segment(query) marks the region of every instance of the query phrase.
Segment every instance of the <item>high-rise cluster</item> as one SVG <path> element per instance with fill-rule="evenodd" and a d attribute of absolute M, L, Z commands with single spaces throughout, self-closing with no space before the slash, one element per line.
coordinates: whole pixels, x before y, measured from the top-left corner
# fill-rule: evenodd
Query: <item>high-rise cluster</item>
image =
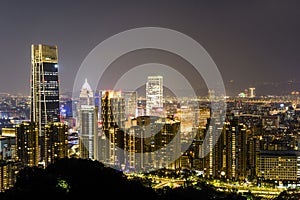
<path fill-rule="evenodd" d="M 166 167 L 175 168 L 174 162 L 177 158 L 173 155 L 180 155 L 180 137 L 175 137 L 180 131 L 180 121 L 176 120 L 173 116 L 164 116 L 162 111 L 163 109 L 163 76 L 149 76 L 146 85 L 146 96 L 147 102 L 145 108 L 145 112 L 148 108 L 148 115 L 138 115 L 137 110 L 137 91 L 105 90 L 92 90 L 86 79 L 83 84 L 77 105 L 76 127 L 79 132 L 79 153 L 80 157 L 94 159 L 123 170 L 135 171 L 152 170 Z M 168 144 L 170 148 L 165 148 Z"/>
<path fill-rule="evenodd" d="M 68 157 L 68 126 L 64 123 L 60 122 L 60 104 L 59 81 L 58 52 L 57 46 L 39 44 L 31 46 L 31 69 L 30 92 L 30 113 L 29 119 L 19 120 L 14 121 L 12 126 L 2 129 L 2 136 L 5 141 L 7 147 L 6 150 L 5 161 L 0 166 L 0 191 L 3 191 L 11 187 L 14 183 L 16 179 L 16 175 L 18 171 L 25 167 L 35 167 L 33 166 L 45 167 L 54 162 L 60 158 Z"/>

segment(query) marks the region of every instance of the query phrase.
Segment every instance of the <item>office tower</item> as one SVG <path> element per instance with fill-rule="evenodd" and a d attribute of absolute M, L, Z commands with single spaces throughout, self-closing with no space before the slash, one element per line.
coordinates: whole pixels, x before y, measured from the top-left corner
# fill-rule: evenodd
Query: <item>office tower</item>
<path fill-rule="evenodd" d="M 86 78 L 85 81 L 82 87 L 80 93 L 79 100 L 80 105 L 95 105 L 94 98 L 94 94 L 92 89 L 91 88 L 91 87 L 88 82 Z"/>
<path fill-rule="evenodd" d="M 124 130 L 125 126 L 125 102 L 120 91 L 113 91 L 105 90 L 101 92 L 101 109 L 102 131 L 103 134 L 102 141 L 103 144 L 101 149 L 99 150 L 101 155 L 100 158 L 103 162 L 120 168 L 123 163 L 124 165 L 124 140 L 125 134 Z"/>
<path fill-rule="evenodd" d="M 95 106 L 95 104 L 94 95 L 92 90 L 91 87 L 87 81 L 87 79 L 85 79 L 85 81 L 80 91 L 79 98 L 74 105 L 74 109 L 78 109 L 76 111 L 76 126 L 80 131 L 81 125 L 80 113 L 81 107 L 82 105 L 87 106 Z"/>
<path fill-rule="evenodd" d="M 97 137 L 98 133 L 97 126 L 98 121 L 97 114 L 97 109 L 95 105 L 94 96 L 93 91 L 90 86 L 86 78 L 85 82 L 82 87 L 80 92 L 79 105 L 79 119 L 78 117 L 79 123 L 78 122 L 79 128 L 79 149 L 80 157 L 86 159 L 96 159 L 97 157 Z"/>
<path fill-rule="evenodd" d="M 146 115 L 161 115 L 160 110 L 162 110 L 163 106 L 163 77 L 161 76 L 148 76 L 148 79 L 146 85 Z"/>
<path fill-rule="evenodd" d="M 38 45 L 32 45 L 31 54 L 31 65 L 32 63 L 31 72 L 31 120 L 38 123 L 39 136 L 43 133 L 41 127 L 49 122 L 59 122 L 59 91 L 58 68 L 58 52 L 56 46 L 49 46 L 40 44 Z"/>
<path fill-rule="evenodd" d="M 60 122 L 59 111 L 59 89 L 58 66 L 58 51 L 57 46 L 52 46 L 39 44 L 37 45 L 32 45 L 31 48 L 31 110 L 30 119 L 32 123 L 36 123 L 38 131 L 39 137 L 39 158 L 40 162 L 45 162 L 45 154 L 47 151 L 45 141 L 45 125 L 50 122 Z"/>

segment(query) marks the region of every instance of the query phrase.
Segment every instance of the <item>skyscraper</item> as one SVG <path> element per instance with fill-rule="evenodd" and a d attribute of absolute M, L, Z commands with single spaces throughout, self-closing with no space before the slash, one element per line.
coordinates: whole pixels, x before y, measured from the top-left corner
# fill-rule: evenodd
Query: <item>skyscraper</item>
<path fill-rule="evenodd" d="M 146 84 L 146 115 L 156 115 L 155 109 L 162 109 L 163 107 L 163 77 L 161 76 L 148 76 L 148 80 Z"/>
<path fill-rule="evenodd" d="M 97 109 L 95 105 L 94 96 L 93 92 L 87 80 L 86 79 L 84 83 L 80 92 L 80 98 L 79 102 L 80 106 L 79 111 L 79 119 L 78 117 L 79 122 L 78 124 L 80 132 L 79 133 L 80 138 L 79 142 L 80 152 L 80 157 L 83 158 L 87 159 L 88 158 L 93 159 L 97 158 L 97 133 L 98 135 L 97 124 L 98 119 L 97 116 Z"/>
<path fill-rule="evenodd" d="M 124 148 L 124 140 L 125 134 L 124 130 L 125 126 L 125 101 L 120 91 L 115 91 L 105 90 L 101 92 L 101 108 L 102 130 L 104 135 L 106 136 L 102 138 L 106 140 L 99 146 L 106 147 L 98 151 L 103 155 L 99 156 L 102 162 L 119 167 L 124 163 L 124 151 L 121 150 Z"/>
<path fill-rule="evenodd" d="M 49 122 L 60 122 L 59 113 L 59 89 L 58 66 L 58 51 L 57 46 L 52 46 L 40 44 L 36 45 L 32 45 L 31 48 L 31 108 L 30 121 L 37 123 L 38 132 L 39 136 L 39 141 L 40 161 L 44 161 L 45 157 L 45 152 L 47 151 L 45 143 L 45 125 Z"/>
<path fill-rule="evenodd" d="M 91 87 L 88 82 L 86 78 L 85 81 L 81 89 L 80 94 L 80 105 L 95 105 L 94 98 L 94 93 L 92 89 L 91 88 Z"/>

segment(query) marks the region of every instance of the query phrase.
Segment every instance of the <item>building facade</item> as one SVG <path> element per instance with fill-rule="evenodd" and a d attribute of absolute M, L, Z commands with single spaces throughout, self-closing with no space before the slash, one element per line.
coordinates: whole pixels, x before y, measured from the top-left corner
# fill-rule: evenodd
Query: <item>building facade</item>
<path fill-rule="evenodd" d="M 37 126 L 39 138 L 39 162 L 45 162 L 45 155 L 47 151 L 45 143 L 45 125 L 49 122 L 60 122 L 59 99 L 59 88 L 58 65 L 58 50 L 57 46 L 52 46 L 39 44 L 37 45 L 32 45 L 31 49 L 31 109 L 30 120 L 35 123 L 37 123 Z"/>
<path fill-rule="evenodd" d="M 261 151 L 258 155 L 256 169 L 257 177 L 260 184 L 266 182 L 267 182 L 279 185 L 297 184 L 299 180 L 300 176 L 300 166 L 299 168 L 300 160 L 299 151 L 278 151 Z"/>
<path fill-rule="evenodd" d="M 181 142 L 180 137 L 175 137 L 180 135 L 180 122 L 172 117 L 168 117 L 164 118 L 156 116 L 139 116 L 131 120 L 131 122 L 126 125 L 125 150 L 125 155 L 126 169 L 135 171 L 144 170 L 148 171 L 155 170 L 163 168 L 170 169 L 179 169 L 180 166 L 178 160 L 179 156 L 181 153 Z"/>
<path fill-rule="evenodd" d="M 79 131 L 79 150 L 80 156 L 81 158 L 90 159 L 97 159 L 97 152 L 98 148 L 97 146 L 97 142 L 98 128 L 97 130 L 98 122 L 98 110 L 95 104 L 95 100 L 94 93 L 86 79 L 82 87 L 80 92 L 79 103 L 79 109 L 77 119 L 77 127 Z"/>
<path fill-rule="evenodd" d="M 115 91 L 105 90 L 101 92 L 101 112 L 102 130 L 101 145 L 101 149 L 99 150 L 101 154 L 100 158 L 103 162 L 116 167 L 120 168 L 124 163 L 124 144 L 125 134 L 124 130 L 125 126 L 125 102 L 124 98 L 121 93 L 121 91 Z"/>
<path fill-rule="evenodd" d="M 45 141 L 47 152 L 46 150 L 45 157 L 45 164 L 46 166 L 50 164 L 55 162 L 57 159 L 62 158 L 68 157 L 68 126 L 65 124 L 61 122 L 49 122 L 45 127 Z"/>
<path fill-rule="evenodd" d="M 146 115 L 160 115 L 160 111 L 163 107 L 163 77 L 161 76 L 148 76 L 148 79 L 146 85 Z"/>

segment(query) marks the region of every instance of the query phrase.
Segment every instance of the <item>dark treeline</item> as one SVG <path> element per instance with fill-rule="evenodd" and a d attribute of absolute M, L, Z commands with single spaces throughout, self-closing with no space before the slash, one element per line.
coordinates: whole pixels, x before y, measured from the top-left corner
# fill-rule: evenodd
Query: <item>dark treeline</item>
<path fill-rule="evenodd" d="M 122 172 L 106 166 L 102 162 L 83 159 L 73 158 L 66 158 L 55 161 L 55 163 L 48 165 L 45 169 L 37 167 L 27 167 L 22 169 L 18 174 L 16 183 L 13 187 L 0 194 L 0 200 L 49 199 L 60 199 L 69 200 L 80 199 L 116 199 L 120 198 L 125 199 L 145 199 L 162 200 L 213 199 L 223 200 L 228 199 L 246 199 L 246 197 L 233 193 L 228 194 L 219 192 L 209 185 L 204 184 L 200 185 L 201 189 L 195 189 L 194 187 L 166 188 L 155 190 L 147 186 L 140 179 L 130 179 Z"/>

